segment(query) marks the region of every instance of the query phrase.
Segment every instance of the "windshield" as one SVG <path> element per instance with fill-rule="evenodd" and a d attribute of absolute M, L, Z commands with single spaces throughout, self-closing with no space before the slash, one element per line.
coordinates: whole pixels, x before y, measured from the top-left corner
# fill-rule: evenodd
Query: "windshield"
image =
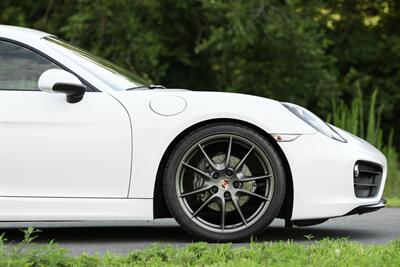
<path fill-rule="evenodd" d="M 151 84 L 149 82 L 133 73 L 130 72 L 121 67 L 114 64 L 104 59 L 94 55 L 89 52 L 68 43 L 56 37 L 46 37 L 42 39 L 52 47 L 66 55 L 72 60 L 91 73 L 115 90 L 120 91 L 137 87 L 145 88 L 145 85 Z"/>

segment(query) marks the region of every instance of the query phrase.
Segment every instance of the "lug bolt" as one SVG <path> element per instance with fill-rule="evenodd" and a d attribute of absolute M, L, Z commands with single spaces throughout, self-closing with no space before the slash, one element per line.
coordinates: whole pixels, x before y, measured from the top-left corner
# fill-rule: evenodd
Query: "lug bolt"
<path fill-rule="evenodd" d="M 211 190 L 213 193 L 217 193 L 218 191 L 218 187 L 214 186 L 211 188 Z"/>
<path fill-rule="evenodd" d="M 215 172 L 212 174 L 212 176 L 214 179 L 218 179 L 219 178 L 219 174 Z"/>
<path fill-rule="evenodd" d="M 224 191 L 224 196 L 225 198 L 229 198 L 230 196 L 230 194 L 227 190 L 225 193 Z"/>
<path fill-rule="evenodd" d="M 234 181 L 233 183 L 233 187 L 238 188 L 239 186 L 239 182 L 238 181 Z"/>
<path fill-rule="evenodd" d="M 233 175 L 233 171 L 230 169 L 229 168 L 226 172 L 227 175 L 229 176 Z"/>

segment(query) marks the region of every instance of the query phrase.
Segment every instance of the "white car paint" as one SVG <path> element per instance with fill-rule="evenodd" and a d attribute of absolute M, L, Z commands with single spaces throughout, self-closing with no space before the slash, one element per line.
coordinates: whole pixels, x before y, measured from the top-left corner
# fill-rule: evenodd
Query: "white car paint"
<path fill-rule="evenodd" d="M 65 69 L 78 76 L 83 81 L 96 88 L 100 92 L 87 92 L 81 102 L 74 104 L 66 103 L 64 94 L 53 94 L 44 92 L 0 91 L 0 220 L 17 221 L 42 220 L 105 220 L 152 219 L 155 181 L 160 162 L 167 148 L 180 133 L 197 123 L 214 119 L 233 119 L 253 124 L 270 135 L 297 136 L 290 141 L 278 143 L 289 163 L 293 178 L 294 200 L 292 220 L 323 218 L 341 216 L 362 205 L 375 205 L 382 197 L 387 168 L 386 158 L 380 152 L 366 142 L 339 130 L 348 142 L 342 143 L 324 136 L 274 100 L 241 94 L 162 89 L 121 91 L 115 90 L 104 79 L 94 74 L 98 69 L 86 64 L 74 56 L 43 41 L 50 34 L 11 26 L 0 26 L 0 38 L 22 43 L 44 54 L 63 65 Z M 373 198 L 360 199 L 355 197 L 353 186 L 353 165 L 358 160 L 366 160 L 380 164 L 384 170 L 382 186 L 378 195 Z M 172 107 L 166 105 L 165 98 L 178 102 Z"/>
<path fill-rule="evenodd" d="M 1 196 L 30 197 L 127 197 L 128 191 L 131 162 L 131 131 L 129 118 L 125 110 L 117 100 L 107 94 L 91 92 L 86 93 L 84 99 L 76 105 L 67 103 L 64 94 L 58 94 L 36 91 L 0 91 L 0 160 L 2 164 L 0 168 L 0 177 L 1 181 L 0 192 Z"/>

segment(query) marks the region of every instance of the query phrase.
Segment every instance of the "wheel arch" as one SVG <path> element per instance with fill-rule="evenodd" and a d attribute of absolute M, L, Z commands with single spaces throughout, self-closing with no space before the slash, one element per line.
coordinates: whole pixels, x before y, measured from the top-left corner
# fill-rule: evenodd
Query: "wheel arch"
<path fill-rule="evenodd" d="M 293 185 L 292 174 L 289 163 L 283 151 L 272 136 L 258 126 L 248 122 L 236 119 L 218 118 L 220 119 L 212 119 L 203 121 L 195 124 L 187 128 L 174 138 L 174 139 L 169 145 L 163 155 L 158 168 L 154 187 L 153 200 L 153 214 L 154 218 L 171 218 L 172 216 L 166 204 L 164 195 L 163 184 L 163 179 L 166 163 L 175 146 L 189 133 L 203 126 L 214 123 L 236 123 L 251 128 L 269 140 L 279 154 L 283 162 L 286 179 L 286 191 L 284 201 L 277 217 L 290 220 L 292 215 L 293 201 Z"/>

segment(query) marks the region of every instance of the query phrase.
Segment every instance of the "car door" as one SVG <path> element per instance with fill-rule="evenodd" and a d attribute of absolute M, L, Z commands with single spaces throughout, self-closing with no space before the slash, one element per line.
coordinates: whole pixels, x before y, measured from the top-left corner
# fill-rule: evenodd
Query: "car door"
<path fill-rule="evenodd" d="M 109 94 L 87 90 L 82 101 L 74 104 L 66 103 L 65 94 L 48 93 L 39 91 L 37 84 L 40 75 L 47 69 L 61 68 L 47 58 L 24 46 L 4 40 L 0 40 L 0 196 L 31 197 L 72 197 L 127 198 L 130 179 L 132 137 L 129 117 L 122 105 Z"/>

